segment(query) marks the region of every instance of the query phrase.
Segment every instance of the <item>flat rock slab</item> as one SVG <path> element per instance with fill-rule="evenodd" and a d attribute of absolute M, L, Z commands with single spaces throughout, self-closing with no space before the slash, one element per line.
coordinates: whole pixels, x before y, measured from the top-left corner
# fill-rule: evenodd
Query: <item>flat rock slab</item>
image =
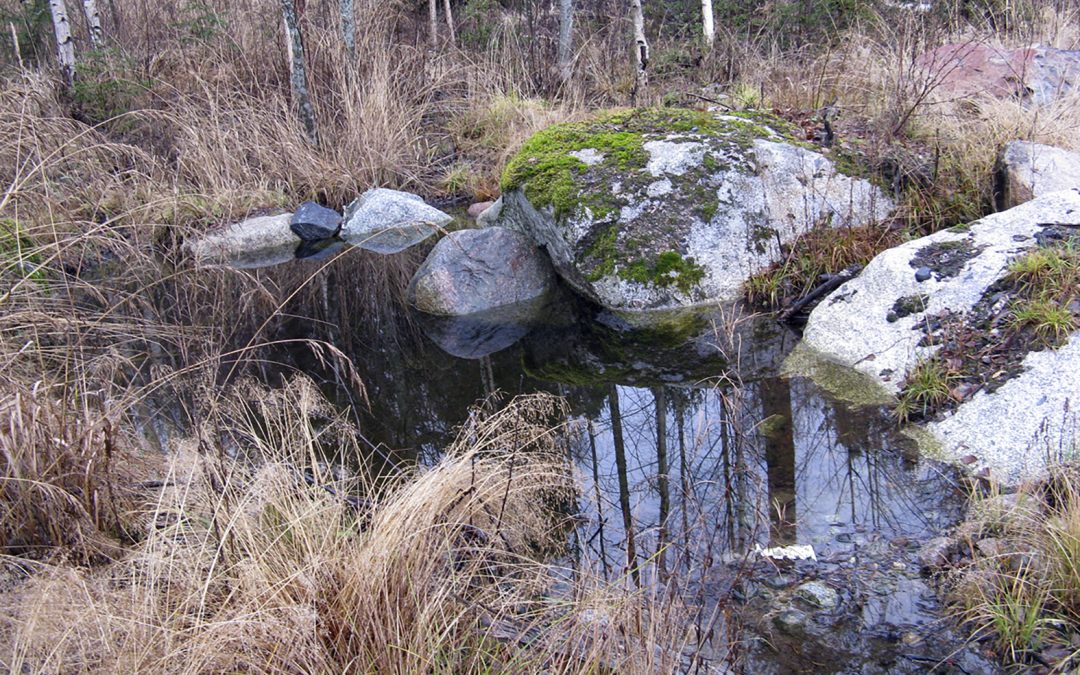
<path fill-rule="evenodd" d="M 937 84 L 933 94 L 943 98 L 969 98 L 987 96 L 1004 99 L 1015 98 L 1037 106 L 1047 105 L 1066 96 L 1080 92 L 1080 51 L 1037 47 L 1005 49 L 983 44 L 970 42 L 947 44 L 921 55 L 916 62 Z"/>
<path fill-rule="evenodd" d="M 331 238 L 335 236 L 340 228 L 342 218 L 340 214 L 333 210 L 312 202 L 304 202 L 297 209 L 292 218 L 291 225 L 292 231 L 305 241 L 313 241 Z"/>
<path fill-rule="evenodd" d="M 1017 140 L 1006 144 L 998 159 L 999 210 L 1008 209 L 1047 193 L 1080 187 L 1080 154 L 1053 146 Z"/>
<path fill-rule="evenodd" d="M 1080 224 L 1080 190 L 1053 192 L 1004 212 L 996 213 L 962 228 L 955 228 L 915 240 L 879 254 L 860 275 L 831 294 L 811 312 L 804 334 L 804 344 L 822 356 L 865 375 L 888 392 L 896 394 L 918 363 L 936 353 L 938 346 L 920 346 L 928 318 L 948 311 L 954 314 L 968 313 L 994 283 L 1005 275 L 1009 262 L 1037 245 L 1046 224 Z M 1075 416 L 1080 399 L 1080 347 L 1075 336 L 1067 345 L 1056 350 L 1029 353 L 1023 362 L 1024 371 L 989 395 L 982 391 L 960 404 L 951 416 L 927 426 L 944 458 L 958 461 L 964 457 L 972 468 L 989 467 L 996 478 L 1010 483 L 1047 465 L 1047 452 L 1064 443 L 1063 435 L 1080 425 Z M 929 267 L 931 277 L 920 282 L 916 275 L 920 267 Z"/>
<path fill-rule="evenodd" d="M 1080 334 L 1074 334 L 1065 345 L 1057 349 L 1029 353 L 1022 363 L 1024 371 L 990 394 L 980 390 L 950 416 L 930 423 L 927 428 L 939 443 L 944 457 L 953 461 L 972 454 L 976 460 L 969 466 L 976 471 L 989 470 L 989 478 L 1012 486 L 1025 479 L 1043 476 L 1047 467 L 1075 456 L 1077 433 L 1080 429 L 1080 340 Z"/>
<path fill-rule="evenodd" d="M 294 259 L 301 240 L 291 229 L 292 213 L 252 218 L 209 233 L 192 241 L 185 242 L 184 249 L 198 266 L 225 266 L 244 269 L 260 268 L 275 265 Z"/>
<path fill-rule="evenodd" d="M 448 225 L 453 220 L 451 216 L 427 204 L 418 195 L 382 188 L 375 188 L 367 191 L 346 208 L 344 222 L 340 234 L 341 238 L 351 244 L 360 248 L 382 254 L 398 253 L 426 239 Z"/>
<path fill-rule="evenodd" d="M 423 313 L 444 316 L 464 316 L 535 300 L 547 294 L 553 287 L 554 275 L 549 262 L 533 242 L 520 233 L 498 227 L 476 230 L 462 230 L 451 233 L 438 242 L 410 283 L 409 292 L 410 302 Z"/>

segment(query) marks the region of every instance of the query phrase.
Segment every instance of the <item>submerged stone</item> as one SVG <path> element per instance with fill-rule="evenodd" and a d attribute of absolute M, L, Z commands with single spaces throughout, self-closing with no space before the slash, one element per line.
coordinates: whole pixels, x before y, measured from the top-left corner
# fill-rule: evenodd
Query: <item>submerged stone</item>
<path fill-rule="evenodd" d="M 426 239 L 451 223 L 454 218 L 427 204 L 418 195 L 382 188 L 375 188 L 367 191 L 347 207 L 340 236 L 349 243 L 360 248 L 382 254 L 398 253 Z"/>
<path fill-rule="evenodd" d="M 185 243 L 183 248 L 198 266 L 225 266 L 243 269 L 261 268 L 283 263 L 293 259 L 301 240 L 290 228 L 292 213 L 252 218 L 226 227 Z"/>
<path fill-rule="evenodd" d="M 621 311 L 653 311 L 738 299 L 745 279 L 780 259 L 782 247 L 815 226 L 841 227 L 865 224 L 885 217 L 893 207 L 891 200 L 868 182 L 841 174 L 827 157 L 794 140 L 785 121 L 760 113 L 719 114 L 679 109 L 644 109 L 603 113 L 585 122 L 557 125 L 535 135 L 509 163 L 504 174 L 498 224 L 525 232 L 548 252 L 561 276 L 578 292 L 608 308 Z"/>
<path fill-rule="evenodd" d="M 453 356 L 466 359 L 476 359 L 496 353 L 512 346 L 528 334 L 545 313 L 548 299 L 542 297 L 531 300 L 465 315 L 447 316 L 418 313 L 419 324 L 425 335 L 445 352 Z"/>
<path fill-rule="evenodd" d="M 799 586 L 796 590 L 796 595 L 801 599 L 818 608 L 828 611 L 836 608 L 839 604 L 839 595 L 836 590 L 824 583 L 819 581 L 810 581 Z"/>

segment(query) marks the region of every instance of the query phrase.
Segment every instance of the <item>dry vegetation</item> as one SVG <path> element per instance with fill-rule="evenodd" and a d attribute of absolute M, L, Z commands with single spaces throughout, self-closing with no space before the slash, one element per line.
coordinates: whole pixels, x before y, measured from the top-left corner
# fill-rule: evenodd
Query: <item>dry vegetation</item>
<path fill-rule="evenodd" d="M 299 307 L 315 327 L 307 346 L 349 376 L 342 345 L 362 342 L 355 316 L 377 326 L 382 340 L 411 340 L 394 311 L 418 258 L 406 254 L 388 261 L 354 251 L 326 265 L 261 271 L 193 270 L 178 253 L 182 239 L 253 212 L 313 199 L 338 207 L 372 184 L 404 188 L 442 199 L 493 197 L 505 159 L 532 131 L 595 108 L 626 104 L 632 83 L 625 11 L 615 0 L 580 2 L 574 81 L 562 86 L 551 68 L 555 23 L 546 3 L 460 2 L 459 44 L 428 48 L 424 10 L 416 3 L 357 0 L 358 60 L 350 61 L 340 43 L 336 1 L 309 1 L 304 25 L 309 73 L 322 144 L 307 144 L 290 99 L 277 0 L 175 0 L 107 4 L 105 50 L 90 52 L 76 24 L 80 63 L 74 88 L 65 91 L 55 74 L 45 3 L 3 0 L 0 87 L 0 547 L 5 567 L 0 662 L 8 671 L 344 671 L 394 672 L 668 670 L 683 659 L 687 641 L 679 602 L 607 585 L 584 574 L 556 588 L 553 559 L 566 535 L 560 522 L 575 488 L 546 422 L 554 401 L 524 400 L 466 430 L 437 468 L 390 477 L 324 475 L 319 457 L 361 455 L 356 433 L 302 378 L 276 391 L 236 383 L 238 374 L 258 367 L 279 328 Z M 842 110 L 841 136 L 869 166 L 899 165 L 912 224 L 933 227 L 977 214 L 988 205 L 990 165 L 998 143 L 1018 136 L 1077 148 L 1080 108 L 1073 99 L 1035 113 L 1012 102 L 984 101 L 971 110 L 938 100 L 912 60 L 924 48 L 955 38 L 1078 47 L 1076 2 L 1005 5 L 922 15 L 837 1 L 798 21 L 780 8 L 734 2 L 711 53 L 696 42 L 692 3 L 669 2 L 650 19 L 655 59 L 649 103 L 724 95 L 805 120 L 832 101 Z M 134 418 L 139 406 L 156 396 L 181 409 L 193 439 L 153 454 Z M 933 157 L 933 181 L 908 177 Z"/>

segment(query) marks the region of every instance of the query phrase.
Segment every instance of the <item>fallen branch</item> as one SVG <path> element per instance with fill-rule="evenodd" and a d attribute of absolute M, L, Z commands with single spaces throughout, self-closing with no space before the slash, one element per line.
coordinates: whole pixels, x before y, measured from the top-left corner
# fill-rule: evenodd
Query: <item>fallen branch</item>
<path fill-rule="evenodd" d="M 826 276 L 823 282 L 813 289 L 807 295 L 795 302 L 779 314 L 779 320 L 783 322 L 789 322 L 793 317 L 818 301 L 824 296 L 856 276 L 862 269 L 862 265 L 852 265 L 836 274 Z"/>

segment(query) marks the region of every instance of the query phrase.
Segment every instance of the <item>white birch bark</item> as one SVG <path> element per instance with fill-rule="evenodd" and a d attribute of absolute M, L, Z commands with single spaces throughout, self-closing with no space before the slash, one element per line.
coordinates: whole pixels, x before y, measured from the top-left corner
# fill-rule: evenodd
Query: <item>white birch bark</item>
<path fill-rule="evenodd" d="M 649 46 L 645 36 L 642 0 L 631 0 L 631 9 L 634 31 L 634 46 L 635 78 L 634 85 L 631 95 L 631 103 L 636 105 L 638 96 L 642 93 L 647 85 L 647 70 L 649 59 Z"/>
<path fill-rule="evenodd" d="M 438 37 L 437 0 L 428 0 L 429 22 L 429 39 L 430 43 L 433 48 L 437 46 Z"/>
<path fill-rule="evenodd" d="M 95 49 L 101 48 L 104 43 L 104 34 L 98 9 L 96 0 L 82 0 L 83 11 L 87 22 L 88 30 L 92 47 Z"/>
<path fill-rule="evenodd" d="M 702 11 L 703 35 L 706 47 L 711 50 L 715 41 L 715 27 L 712 0 L 702 0 Z"/>
<path fill-rule="evenodd" d="M 290 71 L 290 80 L 294 101 L 298 108 L 308 141 L 312 146 L 318 146 L 319 140 L 314 112 L 308 90 L 302 38 L 294 0 L 281 0 L 286 37 L 286 41 Z"/>
<path fill-rule="evenodd" d="M 65 82 L 69 87 L 73 84 L 75 68 L 75 52 L 67 10 L 64 0 L 50 0 L 49 3 L 57 49 L 58 63 Z"/>
<path fill-rule="evenodd" d="M 560 81 L 565 85 L 570 81 L 572 74 L 573 50 L 572 51 L 574 0 L 560 0 L 559 9 L 559 32 L 557 57 Z"/>
<path fill-rule="evenodd" d="M 445 19 L 448 27 L 451 44 L 456 44 L 456 36 L 453 18 L 451 10 L 450 0 L 444 0 Z"/>
<path fill-rule="evenodd" d="M 341 0 L 339 4 L 342 26 L 343 39 L 351 60 L 355 62 L 356 56 L 356 29 L 354 7 L 354 0 Z"/>

